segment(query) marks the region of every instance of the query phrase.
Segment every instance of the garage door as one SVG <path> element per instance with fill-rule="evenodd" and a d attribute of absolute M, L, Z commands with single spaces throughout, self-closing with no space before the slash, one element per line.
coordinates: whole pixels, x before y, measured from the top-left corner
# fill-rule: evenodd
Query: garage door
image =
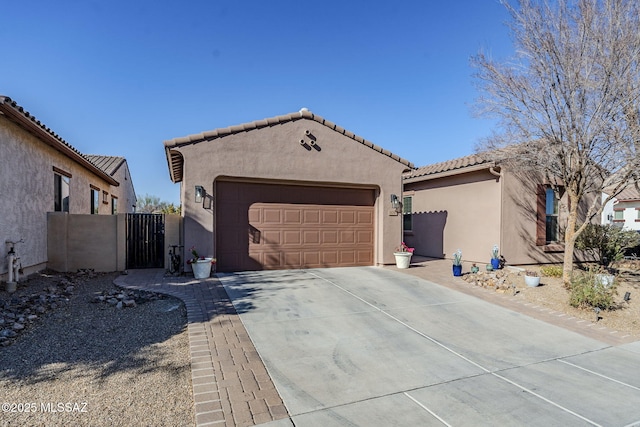
<path fill-rule="evenodd" d="M 232 271 L 372 265 L 374 242 L 374 211 L 375 193 L 373 189 L 353 189 L 232 182 L 223 181 L 216 184 L 216 242 L 219 271 Z"/>

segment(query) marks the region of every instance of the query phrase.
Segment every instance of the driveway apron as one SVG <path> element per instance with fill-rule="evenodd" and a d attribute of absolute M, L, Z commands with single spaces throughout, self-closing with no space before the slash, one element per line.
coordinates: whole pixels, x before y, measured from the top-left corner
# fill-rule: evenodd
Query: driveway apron
<path fill-rule="evenodd" d="M 640 342 L 614 347 L 415 277 L 375 267 L 249 272 L 218 275 L 276 386 L 296 426 L 361 425 L 586 425 L 629 426 L 640 421 Z"/>

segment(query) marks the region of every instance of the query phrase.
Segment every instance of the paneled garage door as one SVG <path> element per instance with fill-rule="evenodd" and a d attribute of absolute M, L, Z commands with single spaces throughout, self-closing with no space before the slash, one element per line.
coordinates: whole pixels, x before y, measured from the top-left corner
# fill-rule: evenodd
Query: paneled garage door
<path fill-rule="evenodd" d="M 219 271 L 231 271 L 373 265 L 374 240 L 374 209 L 375 195 L 373 189 L 354 189 L 230 182 L 223 181 L 216 184 L 216 240 Z"/>

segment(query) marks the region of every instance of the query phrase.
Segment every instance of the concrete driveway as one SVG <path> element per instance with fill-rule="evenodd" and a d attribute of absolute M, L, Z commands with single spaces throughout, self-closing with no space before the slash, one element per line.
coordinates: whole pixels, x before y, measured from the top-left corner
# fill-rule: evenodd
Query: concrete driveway
<path fill-rule="evenodd" d="M 640 342 L 614 347 L 406 274 L 374 267 L 252 272 L 219 275 L 289 412 L 291 419 L 272 422 L 271 426 L 372 426 L 511 425 L 570 426 L 587 425 L 620 426 L 640 425 Z"/>

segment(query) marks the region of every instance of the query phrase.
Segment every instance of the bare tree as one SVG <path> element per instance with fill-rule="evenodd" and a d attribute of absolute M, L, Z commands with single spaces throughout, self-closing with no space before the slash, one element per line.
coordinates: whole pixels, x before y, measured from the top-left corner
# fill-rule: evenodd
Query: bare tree
<path fill-rule="evenodd" d="M 160 211 L 162 207 L 161 205 L 160 198 L 157 196 L 147 194 L 143 195 L 137 195 L 137 204 L 136 211 L 142 213 L 152 213 Z"/>
<path fill-rule="evenodd" d="M 138 200 L 136 211 L 140 213 L 152 213 L 175 214 L 181 214 L 181 205 L 176 206 L 173 203 L 169 203 L 165 201 L 161 201 L 159 197 L 153 195 L 145 194 L 144 196 L 140 195 L 137 196 L 137 202 Z"/>
<path fill-rule="evenodd" d="M 510 27 L 516 49 L 516 56 L 508 61 L 498 62 L 481 53 L 471 60 L 477 70 L 476 79 L 482 94 L 477 103 L 478 113 L 499 119 L 500 130 L 481 145 L 482 150 L 501 148 L 502 153 L 521 168 L 537 171 L 553 186 L 567 193 L 569 211 L 564 240 L 565 244 L 563 281 L 568 284 L 571 278 L 576 238 L 602 210 L 601 195 L 605 188 L 609 189 L 606 202 L 617 195 L 628 185 L 638 185 L 640 170 L 640 21 L 640 2 L 624 0 L 519 0 L 517 6 L 501 0 L 510 14 Z M 587 202 L 588 206 L 583 216 L 579 216 L 579 205 Z"/>

